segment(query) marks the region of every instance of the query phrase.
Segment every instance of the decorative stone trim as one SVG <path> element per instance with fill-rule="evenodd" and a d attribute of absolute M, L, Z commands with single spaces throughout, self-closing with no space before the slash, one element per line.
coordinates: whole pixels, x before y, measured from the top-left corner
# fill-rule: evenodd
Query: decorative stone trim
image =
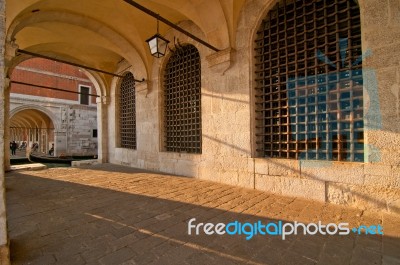
<path fill-rule="evenodd" d="M 151 87 L 150 85 L 150 81 L 148 80 L 146 80 L 142 82 L 135 82 L 135 89 L 138 93 L 144 91 L 148 92 L 146 93 L 147 95 L 150 91 L 149 92 L 149 87 Z"/>
<path fill-rule="evenodd" d="M 5 59 L 6 67 L 10 67 L 12 60 L 16 55 L 16 51 L 18 50 L 19 46 L 13 41 L 11 42 L 6 42 L 5 49 Z"/>
<path fill-rule="evenodd" d="M 100 103 L 106 105 L 108 105 L 111 101 L 110 97 L 108 96 L 100 96 L 102 97 L 97 97 L 96 99 L 96 103 Z"/>

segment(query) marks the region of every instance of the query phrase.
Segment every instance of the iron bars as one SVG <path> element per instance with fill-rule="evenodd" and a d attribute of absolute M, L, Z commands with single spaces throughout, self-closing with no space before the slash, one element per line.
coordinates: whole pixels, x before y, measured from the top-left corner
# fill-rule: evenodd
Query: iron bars
<path fill-rule="evenodd" d="M 121 82 L 120 89 L 120 100 L 119 98 L 120 116 L 119 124 L 120 130 L 120 143 L 122 148 L 135 149 L 137 148 L 136 129 L 136 104 L 135 81 L 134 77 L 132 73 L 126 73 Z"/>
<path fill-rule="evenodd" d="M 357 63 L 361 53 L 361 36 L 359 7 L 355 1 L 342 0 L 292 1 L 288 0 L 279 2 L 268 14 L 257 33 L 255 53 L 256 65 L 256 139 L 258 156 L 314 160 L 364 161 L 363 121 L 363 83 L 361 62 Z"/>
<path fill-rule="evenodd" d="M 164 78 L 164 119 L 165 147 L 166 151 L 194 153 L 201 153 L 201 137 L 202 133 L 201 126 L 201 79 L 200 56 L 196 48 L 192 45 L 186 45 L 176 49 L 172 56 L 170 57 L 166 66 Z"/>

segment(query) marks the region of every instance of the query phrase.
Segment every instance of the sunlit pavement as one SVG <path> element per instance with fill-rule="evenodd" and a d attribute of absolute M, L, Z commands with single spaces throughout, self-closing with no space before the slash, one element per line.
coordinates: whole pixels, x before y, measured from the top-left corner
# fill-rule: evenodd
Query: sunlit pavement
<path fill-rule="evenodd" d="M 8 226 L 11 243 L 11 256 L 13 264 L 165 264 L 371 264 L 400 264 L 400 216 L 358 210 L 353 208 L 315 202 L 297 198 L 282 197 L 254 190 L 244 189 L 196 179 L 159 174 L 115 165 L 105 164 L 83 169 L 67 168 L 12 172 L 6 174 Z M 346 222 L 351 227 L 362 225 L 382 225 L 384 235 L 360 235 L 353 233 L 346 235 L 290 235 L 283 241 L 281 236 L 257 235 L 246 241 L 246 235 L 207 235 L 200 229 L 201 235 L 188 235 L 188 220 L 196 218 L 193 224 L 204 223 L 256 222 L 260 220 L 264 223 L 283 221 L 283 223 L 296 221 L 307 223 L 320 221 L 324 224 Z"/>

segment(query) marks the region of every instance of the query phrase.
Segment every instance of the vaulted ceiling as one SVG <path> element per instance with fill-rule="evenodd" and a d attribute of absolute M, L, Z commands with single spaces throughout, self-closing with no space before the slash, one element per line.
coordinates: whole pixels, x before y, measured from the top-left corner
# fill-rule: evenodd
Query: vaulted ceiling
<path fill-rule="evenodd" d="M 8 0 L 6 4 L 7 24 L 8 31 L 7 36 L 8 41 L 14 40 L 19 48 L 79 63 L 109 71 L 115 71 L 118 63 L 124 59 L 130 62 L 140 59 L 147 70 L 151 67 L 153 59 L 148 51 L 146 40 L 156 32 L 156 19 L 131 6 L 122 0 Z M 234 46 L 235 40 L 234 34 L 240 10 L 245 0 L 135 0 L 140 4 L 176 24 L 186 20 L 192 21 L 203 32 L 205 40 L 217 48 L 222 49 Z M 165 34 L 170 28 L 160 22 L 160 34 Z"/>
<path fill-rule="evenodd" d="M 10 127 L 19 128 L 54 128 L 54 126 L 50 118 L 44 113 L 40 111 L 33 109 L 26 109 L 17 113 L 11 117 L 10 122 Z"/>

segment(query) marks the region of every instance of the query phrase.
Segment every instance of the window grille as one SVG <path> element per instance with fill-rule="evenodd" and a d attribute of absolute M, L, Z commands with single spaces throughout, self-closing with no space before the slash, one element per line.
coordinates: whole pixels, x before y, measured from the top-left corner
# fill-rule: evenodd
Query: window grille
<path fill-rule="evenodd" d="M 136 136 L 136 107 L 135 86 L 134 77 L 131 73 L 127 73 L 123 78 L 121 83 L 120 90 L 120 129 L 121 147 L 126 148 L 132 149 L 136 149 L 137 145 Z"/>
<path fill-rule="evenodd" d="M 361 36 L 359 7 L 355 1 L 342 0 L 290 1 L 281 1 L 268 13 L 259 29 L 255 43 L 256 85 L 255 91 L 256 135 L 257 155 L 263 157 L 273 157 L 315 160 L 364 161 L 363 120 L 363 84 L 361 54 Z"/>
<path fill-rule="evenodd" d="M 186 45 L 177 49 L 167 62 L 164 79 L 164 133 L 165 137 L 164 142 L 166 151 L 176 152 L 201 153 L 201 82 L 200 55 L 196 48 L 192 45 Z"/>

